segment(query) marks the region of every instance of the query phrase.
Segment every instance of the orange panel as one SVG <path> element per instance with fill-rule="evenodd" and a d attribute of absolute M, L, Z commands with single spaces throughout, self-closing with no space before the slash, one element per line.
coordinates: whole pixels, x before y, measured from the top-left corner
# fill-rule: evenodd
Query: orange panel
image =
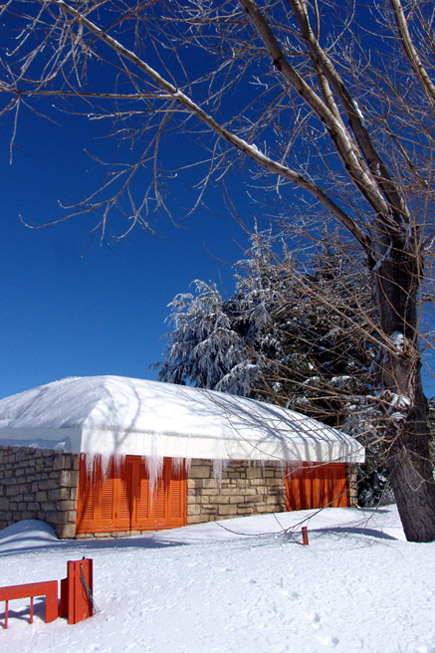
<path fill-rule="evenodd" d="M 346 467 L 345 463 L 333 463 L 324 465 L 313 463 L 303 463 L 302 467 L 295 470 L 287 468 L 286 487 L 287 500 L 286 504 L 287 510 L 297 510 L 327 507 L 344 507 L 348 505 Z"/>
<path fill-rule="evenodd" d="M 116 465 L 111 461 L 107 474 L 103 476 L 100 462 L 97 457 L 92 476 L 87 474 L 85 456 L 81 455 L 80 463 L 77 516 L 77 534 L 131 530 L 150 530 L 182 526 L 186 524 L 186 477 L 184 465 L 179 471 L 175 472 L 171 459 L 164 459 L 162 478 L 157 481 L 152 494 L 147 469 L 141 457 L 128 455 L 121 464 Z"/>

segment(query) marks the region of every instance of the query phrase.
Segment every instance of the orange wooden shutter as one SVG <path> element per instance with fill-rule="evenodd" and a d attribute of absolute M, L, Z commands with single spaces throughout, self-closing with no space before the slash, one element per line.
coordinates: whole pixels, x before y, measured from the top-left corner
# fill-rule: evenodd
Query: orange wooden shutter
<path fill-rule="evenodd" d="M 144 461 L 139 456 L 127 456 L 118 466 L 111 460 L 107 475 L 103 475 L 100 460 L 96 457 L 92 476 L 87 474 L 85 456 L 81 456 L 80 463 L 77 514 L 77 534 L 131 530 L 148 530 L 181 526 L 186 523 L 186 476 L 184 467 L 178 472 L 174 473 L 171 459 L 164 459 L 162 478 L 155 484 L 153 495 L 151 496 L 149 476 Z"/>
<path fill-rule="evenodd" d="M 304 463 L 301 467 L 294 470 L 288 467 L 286 480 L 287 510 L 297 510 L 326 507 L 344 507 L 348 506 L 346 467 L 345 463 L 333 463 L 324 465 L 317 463 Z"/>

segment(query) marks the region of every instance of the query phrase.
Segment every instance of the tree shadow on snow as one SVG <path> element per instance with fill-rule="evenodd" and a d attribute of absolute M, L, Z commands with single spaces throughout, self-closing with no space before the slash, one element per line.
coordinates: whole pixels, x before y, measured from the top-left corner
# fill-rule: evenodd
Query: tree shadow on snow
<path fill-rule="evenodd" d="M 36 546 L 33 545 L 16 547 L 12 544 L 10 548 L 3 548 L 0 552 L 0 557 L 30 553 L 47 552 L 48 550 L 71 555 L 80 555 L 84 550 L 118 549 L 138 548 L 147 549 L 155 549 L 189 545 L 185 542 L 180 542 L 169 540 L 156 540 L 150 537 L 127 537 L 125 538 L 116 538 L 108 540 L 102 539 L 84 540 L 62 541 L 55 543 L 40 544 Z M 37 538 L 32 538 L 32 542 L 37 541 Z"/>

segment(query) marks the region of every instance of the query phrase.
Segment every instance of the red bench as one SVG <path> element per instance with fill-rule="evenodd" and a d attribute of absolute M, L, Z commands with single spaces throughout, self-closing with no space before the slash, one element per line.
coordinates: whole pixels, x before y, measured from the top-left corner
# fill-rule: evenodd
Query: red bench
<path fill-rule="evenodd" d="M 30 597 L 30 623 L 33 623 L 33 603 L 34 597 L 41 596 L 45 596 L 45 622 L 48 623 L 54 620 L 59 616 L 58 605 L 58 580 L 49 581 L 10 586 L 0 587 L 0 601 L 5 601 L 5 611 L 4 628 L 7 628 L 8 622 L 8 606 L 9 600 L 25 598 Z"/>

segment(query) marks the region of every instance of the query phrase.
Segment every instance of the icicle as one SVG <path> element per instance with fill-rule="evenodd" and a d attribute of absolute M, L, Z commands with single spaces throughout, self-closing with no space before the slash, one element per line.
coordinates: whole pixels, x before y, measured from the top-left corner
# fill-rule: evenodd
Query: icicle
<path fill-rule="evenodd" d="M 103 454 L 99 454 L 99 462 L 100 460 L 102 478 L 108 478 L 110 473 L 112 456 L 108 453 L 101 453 Z"/>
<path fill-rule="evenodd" d="M 187 477 L 188 473 L 188 472 L 190 468 L 191 460 L 189 457 L 188 459 L 179 457 L 177 458 L 173 458 L 172 461 L 172 467 L 173 471 L 176 476 L 181 476 L 181 473 L 184 469 Z"/>
<path fill-rule="evenodd" d="M 262 473 L 262 477 L 265 478 L 265 462 L 266 461 L 262 460 L 260 462 Z"/>
<path fill-rule="evenodd" d="M 145 463 L 149 478 L 150 496 L 150 500 L 152 504 L 153 501 L 154 491 L 158 483 L 162 476 L 163 466 L 163 456 L 147 456 L 143 458 Z"/>
<path fill-rule="evenodd" d="M 99 454 L 89 453 L 85 454 L 86 470 L 86 474 L 90 481 L 93 481 L 95 476 L 95 471 L 97 467 L 98 463 L 98 458 Z"/>
<path fill-rule="evenodd" d="M 220 490 L 222 483 L 222 474 L 227 468 L 230 460 L 216 459 L 213 462 L 213 475 L 214 479 L 217 483 Z"/>
<path fill-rule="evenodd" d="M 86 474 L 91 481 L 95 480 L 96 470 L 100 469 L 102 478 L 108 478 L 112 472 L 115 476 L 119 474 L 121 468 L 125 462 L 125 455 L 119 454 L 112 455 L 108 453 L 87 453 L 85 454 L 86 466 Z"/>
<path fill-rule="evenodd" d="M 184 466 L 185 460 L 184 458 L 177 457 L 172 459 L 172 468 L 175 474 L 179 475 Z"/>
<path fill-rule="evenodd" d="M 292 477 L 296 477 L 300 476 L 302 472 L 303 466 L 302 462 L 298 461 L 289 461 L 287 464 L 287 472 L 288 478 Z"/>

